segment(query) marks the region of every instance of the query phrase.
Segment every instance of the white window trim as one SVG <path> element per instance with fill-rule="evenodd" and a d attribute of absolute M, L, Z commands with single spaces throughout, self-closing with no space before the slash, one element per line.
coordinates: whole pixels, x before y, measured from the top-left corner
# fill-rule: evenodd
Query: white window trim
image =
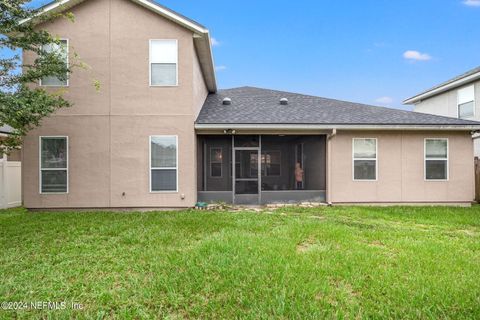
<path fill-rule="evenodd" d="M 471 85 L 465 86 L 461 88 L 460 88 L 456 91 L 457 95 L 457 118 L 462 119 L 474 119 L 476 115 L 476 110 L 475 91 L 475 85 L 473 84 Z M 473 89 L 473 100 L 467 102 L 461 103 L 463 104 L 471 102 L 473 102 L 473 115 L 470 117 L 464 118 L 460 118 L 460 112 L 459 108 L 460 106 L 459 95 L 459 91 L 468 87 L 472 87 Z"/>
<path fill-rule="evenodd" d="M 179 52 L 178 39 L 149 39 L 149 46 L 148 50 L 149 62 L 148 66 L 149 72 L 149 86 L 152 87 L 177 87 L 178 85 L 178 80 L 179 76 L 178 71 L 178 64 L 179 64 L 178 60 Z M 173 85 L 153 85 L 151 81 L 152 80 L 151 75 L 151 64 L 152 66 L 151 57 L 151 45 L 152 41 L 173 41 L 171 40 L 175 41 L 177 50 L 176 69 L 176 83 Z"/>
<path fill-rule="evenodd" d="M 42 79 L 39 79 L 39 86 L 46 87 L 56 87 L 60 88 L 65 87 L 69 87 L 69 76 L 67 73 L 67 81 L 66 85 L 43 85 L 42 83 Z M 67 69 L 69 66 L 69 39 L 65 38 L 61 38 L 58 40 L 62 41 L 66 41 L 66 45 L 67 53 L 66 51 L 67 57 Z"/>
<path fill-rule="evenodd" d="M 69 140 L 68 136 L 39 136 L 39 193 L 42 194 L 52 195 L 55 194 L 68 194 L 69 192 L 69 160 L 70 162 L 69 153 Z M 66 139 L 66 143 L 67 161 L 66 168 L 42 168 L 42 139 L 44 138 L 64 138 Z M 42 192 L 42 171 L 63 171 L 61 170 L 66 170 L 67 181 L 66 192 Z"/>
<path fill-rule="evenodd" d="M 376 138 L 361 138 L 357 137 L 352 139 L 352 179 L 353 181 L 374 182 L 378 181 L 378 139 Z M 355 167 L 354 165 L 356 160 L 366 160 L 375 161 L 375 179 L 355 179 Z M 356 158 L 355 155 L 355 140 L 375 140 L 375 158 Z"/>
<path fill-rule="evenodd" d="M 220 147 L 211 146 L 210 148 L 210 155 L 209 153 L 210 159 L 209 164 L 210 178 L 215 179 L 219 179 L 223 178 L 223 149 L 224 148 Z M 212 161 L 212 155 L 211 151 L 215 149 L 220 149 L 221 151 L 222 157 L 222 161 Z M 213 176 L 212 173 L 212 169 L 211 165 L 214 163 L 220 163 L 221 165 L 221 172 L 220 176 Z"/>
<path fill-rule="evenodd" d="M 178 166 L 179 160 L 178 156 L 179 152 L 178 153 L 179 148 L 178 141 L 178 135 L 153 135 L 149 136 L 149 192 L 152 193 L 156 194 L 169 193 L 178 193 L 178 187 L 179 183 L 178 178 L 179 176 L 178 171 Z M 151 149 L 152 143 L 152 138 L 155 137 L 175 137 L 176 149 L 176 166 L 174 167 L 152 167 Z M 172 170 L 175 169 L 176 171 L 176 188 L 175 190 L 153 191 L 152 188 L 152 170 Z"/>
<path fill-rule="evenodd" d="M 449 139 L 447 138 L 425 138 L 424 141 L 424 181 L 429 182 L 442 182 L 449 181 Z M 426 174 L 426 164 L 427 160 L 439 160 L 446 161 L 447 170 L 446 179 L 427 179 Z M 443 140 L 447 142 L 447 154 L 446 158 L 427 158 L 426 155 L 426 144 L 427 140 Z"/>

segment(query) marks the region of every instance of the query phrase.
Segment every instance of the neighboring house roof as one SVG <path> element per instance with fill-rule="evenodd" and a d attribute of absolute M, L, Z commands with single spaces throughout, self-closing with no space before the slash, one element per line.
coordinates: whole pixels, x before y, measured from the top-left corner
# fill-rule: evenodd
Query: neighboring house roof
<path fill-rule="evenodd" d="M 414 104 L 426 99 L 444 92 L 461 86 L 472 82 L 476 80 L 480 79 L 480 66 L 479 66 L 449 80 L 431 88 L 408 99 L 404 100 L 404 104 Z"/>
<path fill-rule="evenodd" d="M 0 133 L 3 134 L 9 134 L 13 132 L 13 128 L 11 128 L 11 127 L 7 125 L 2 125 L 4 126 L 0 126 Z"/>
<path fill-rule="evenodd" d="M 202 25 L 193 20 L 182 15 L 151 0 L 130 0 L 160 15 L 165 18 L 170 20 L 186 28 L 194 33 L 194 44 L 197 52 L 204 77 L 209 92 L 216 92 L 217 88 L 216 84 L 216 80 L 210 35 L 209 30 Z M 51 13 L 62 12 L 74 6 L 88 0 L 55 0 L 41 7 L 37 16 L 38 17 L 48 12 Z M 28 18 L 21 23 L 28 21 Z"/>
<path fill-rule="evenodd" d="M 480 122 L 459 119 L 414 112 L 374 106 L 319 97 L 301 94 L 250 87 L 241 87 L 232 89 L 220 90 L 215 94 L 209 94 L 196 121 L 196 128 L 201 129 L 230 128 L 290 128 L 386 128 L 390 129 L 401 128 L 432 128 L 476 130 L 480 129 Z M 223 98 L 231 98 L 231 104 L 223 105 Z M 288 105 L 279 104 L 282 98 L 288 99 Z"/>

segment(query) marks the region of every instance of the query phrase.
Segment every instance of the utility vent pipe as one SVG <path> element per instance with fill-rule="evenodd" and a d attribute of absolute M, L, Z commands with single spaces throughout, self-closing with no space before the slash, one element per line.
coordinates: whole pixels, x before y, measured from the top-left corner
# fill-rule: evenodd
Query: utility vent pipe
<path fill-rule="evenodd" d="M 225 97 L 222 102 L 223 105 L 231 105 L 231 99 L 227 97 Z"/>
<path fill-rule="evenodd" d="M 280 100 L 280 104 L 283 105 L 288 105 L 288 99 L 286 98 L 281 98 Z"/>

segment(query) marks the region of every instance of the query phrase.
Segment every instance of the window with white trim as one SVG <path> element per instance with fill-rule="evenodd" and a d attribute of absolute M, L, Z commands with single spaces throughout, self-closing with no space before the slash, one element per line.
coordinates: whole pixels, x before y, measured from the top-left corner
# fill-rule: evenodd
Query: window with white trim
<path fill-rule="evenodd" d="M 40 137 L 40 193 L 68 193 L 68 137 L 64 136 L 60 137 L 54 136 L 56 137 Z"/>
<path fill-rule="evenodd" d="M 177 158 L 178 155 L 177 150 L 177 144 L 178 140 L 177 136 L 150 136 L 150 191 L 154 192 L 177 191 L 178 163 Z"/>
<path fill-rule="evenodd" d="M 53 43 L 44 45 L 42 49 L 48 54 L 55 53 L 59 55 L 64 61 L 68 67 L 68 39 L 63 39 L 58 41 L 60 43 Z M 40 86 L 68 86 L 68 74 L 64 74 L 66 75 L 60 78 L 55 76 L 51 76 L 43 77 L 40 81 Z"/>
<path fill-rule="evenodd" d="M 425 180 L 448 180 L 448 139 L 443 138 L 441 139 L 425 139 Z"/>
<path fill-rule="evenodd" d="M 220 178 L 222 177 L 223 157 L 223 149 L 220 147 L 213 147 L 211 148 L 210 149 L 210 176 L 216 178 Z"/>
<path fill-rule="evenodd" d="M 377 180 L 377 138 L 353 138 L 353 180 Z"/>
<path fill-rule="evenodd" d="M 467 119 L 473 118 L 475 114 L 475 98 L 474 85 L 472 85 L 458 90 L 457 93 L 458 114 L 458 118 Z"/>
<path fill-rule="evenodd" d="M 170 39 L 166 40 L 150 40 L 149 56 L 150 66 L 150 86 L 176 86 L 178 83 L 178 45 L 176 39 Z"/>

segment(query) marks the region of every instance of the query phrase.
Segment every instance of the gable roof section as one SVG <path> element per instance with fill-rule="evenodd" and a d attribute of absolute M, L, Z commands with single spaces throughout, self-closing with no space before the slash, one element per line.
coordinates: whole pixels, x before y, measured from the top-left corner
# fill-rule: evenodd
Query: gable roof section
<path fill-rule="evenodd" d="M 389 129 L 445 129 L 476 130 L 480 129 L 480 122 L 471 121 L 420 113 L 343 101 L 301 94 L 250 87 L 241 87 L 224 90 L 220 90 L 215 94 L 210 94 L 207 98 L 196 122 L 196 129 L 237 128 L 308 128 L 317 129 L 343 128 L 374 129 L 378 128 Z M 222 100 L 227 97 L 231 99 L 231 105 L 223 105 Z M 288 98 L 288 105 L 280 105 L 280 98 Z"/>
<path fill-rule="evenodd" d="M 479 66 L 451 79 L 431 88 L 408 99 L 404 100 L 404 104 L 414 104 L 431 97 L 452 89 L 456 88 L 474 81 L 480 79 L 480 66 Z"/>
<path fill-rule="evenodd" d="M 194 33 L 194 43 L 199 59 L 203 75 L 208 89 L 211 93 L 216 92 L 217 88 L 216 84 L 216 80 L 210 35 L 209 30 L 197 22 L 182 15 L 151 0 L 129 0 L 138 4 L 187 29 Z M 41 7 L 37 16 L 38 17 L 46 13 L 51 13 L 62 12 L 71 8 L 76 5 L 88 0 L 60 0 L 58 1 L 53 1 Z M 22 21 L 23 24 L 29 19 Z"/>

